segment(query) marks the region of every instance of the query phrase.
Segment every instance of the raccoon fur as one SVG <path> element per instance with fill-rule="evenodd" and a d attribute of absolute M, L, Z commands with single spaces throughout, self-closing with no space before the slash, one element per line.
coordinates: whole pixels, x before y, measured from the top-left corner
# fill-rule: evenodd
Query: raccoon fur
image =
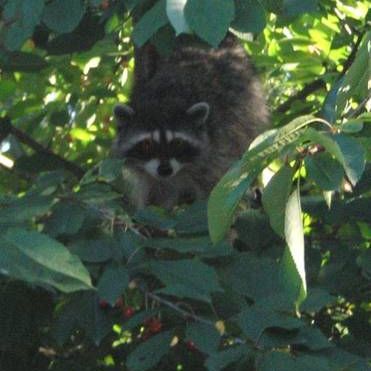
<path fill-rule="evenodd" d="M 190 202 L 207 197 L 213 187 L 232 164 L 236 160 L 245 152 L 249 144 L 266 125 L 268 120 L 268 113 L 262 88 L 253 67 L 240 43 L 230 34 L 218 48 L 211 48 L 188 42 L 180 43 L 168 57 L 157 57 L 154 63 L 147 63 L 142 56 L 151 53 L 143 48 L 136 57 L 135 83 L 128 106 L 119 104 L 113 109 L 119 132 L 113 146 L 117 156 L 126 159 L 125 166 L 134 176 L 131 198 L 137 209 L 152 204 L 164 207 L 169 209 L 178 204 Z"/>

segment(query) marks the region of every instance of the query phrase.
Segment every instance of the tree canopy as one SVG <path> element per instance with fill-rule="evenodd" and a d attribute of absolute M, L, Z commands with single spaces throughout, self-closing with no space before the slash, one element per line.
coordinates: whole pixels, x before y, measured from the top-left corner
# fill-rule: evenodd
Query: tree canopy
<path fill-rule="evenodd" d="M 0 0 L 0 370 L 86 370 L 171 371 L 180 370 L 276 370 L 365 370 L 370 367 L 371 237 L 371 162 L 370 89 L 371 14 L 368 0 Z M 121 176 L 125 162 L 110 156 L 115 130 L 112 114 L 115 103 L 128 101 L 133 83 L 134 50 L 151 41 L 162 54 L 170 54 L 180 34 L 188 33 L 211 47 L 217 47 L 229 31 L 235 34 L 251 57 L 265 86 L 273 127 L 259 136 L 214 188 L 208 200 L 167 211 L 152 206 L 135 212 L 122 201 L 128 186 Z"/>

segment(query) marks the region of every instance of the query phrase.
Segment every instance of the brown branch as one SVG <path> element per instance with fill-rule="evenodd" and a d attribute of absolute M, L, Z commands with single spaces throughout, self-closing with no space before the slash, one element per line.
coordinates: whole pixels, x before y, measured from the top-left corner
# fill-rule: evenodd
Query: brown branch
<path fill-rule="evenodd" d="M 11 122 L 10 118 L 6 117 L 0 119 L 0 125 L 5 125 L 10 127 L 9 134 L 11 134 L 19 140 L 20 142 L 34 150 L 36 152 L 47 156 L 63 166 L 67 170 L 73 174 L 80 179 L 84 175 L 85 171 L 79 166 L 74 163 L 69 161 L 65 159 L 59 155 L 53 152 L 36 141 L 31 137 L 19 129 L 13 126 Z"/>
<path fill-rule="evenodd" d="M 325 88 L 326 85 L 322 78 L 320 78 L 308 84 L 300 91 L 295 94 L 289 98 L 274 111 L 280 113 L 284 113 L 289 110 L 291 106 L 295 101 L 299 100 L 303 100 L 307 98 L 311 94 L 316 91 L 320 89 Z M 342 71 L 339 76 L 339 80 L 347 72 L 354 61 L 360 45 L 363 39 L 365 32 L 360 32 L 354 45 L 351 52 L 344 63 Z"/>
<path fill-rule="evenodd" d="M 289 98 L 275 110 L 275 112 L 280 113 L 284 113 L 289 110 L 291 106 L 294 102 L 298 100 L 302 100 L 306 99 L 309 95 L 318 90 L 326 87 L 326 83 L 320 78 L 308 84 L 300 91 L 298 92 L 294 95 Z"/>

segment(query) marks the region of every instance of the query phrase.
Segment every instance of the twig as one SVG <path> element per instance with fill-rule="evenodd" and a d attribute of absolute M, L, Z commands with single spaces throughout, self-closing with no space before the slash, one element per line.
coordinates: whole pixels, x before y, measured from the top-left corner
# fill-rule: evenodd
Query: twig
<path fill-rule="evenodd" d="M 298 92 L 294 95 L 289 98 L 275 110 L 278 113 L 284 113 L 289 110 L 291 106 L 295 101 L 304 99 L 311 94 L 316 91 L 322 88 L 325 88 L 326 86 L 325 82 L 320 78 L 316 80 L 315 80 L 307 85 L 300 91 Z"/>
<path fill-rule="evenodd" d="M 210 326 L 215 327 L 215 323 L 209 320 L 203 318 L 191 312 L 181 308 L 178 305 L 171 302 L 153 293 L 145 291 L 145 294 L 152 299 L 155 300 L 160 303 L 165 305 L 170 308 L 174 310 L 183 316 L 183 317 L 192 319 L 198 322 L 206 324 Z"/>
<path fill-rule="evenodd" d="M 67 160 L 57 154 L 46 148 L 25 133 L 19 129 L 13 126 L 9 117 L 0 118 L 0 125 L 8 125 L 10 128 L 9 134 L 11 134 L 17 138 L 20 142 L 29 147 L 38 153 L 43 154 L 54 160 L 63 166 L 67 170 L 74 174 L 77 178 L 81 179 L 85 172 L 82 168 L 74 163 Z"/>
<path fill-rule="evenodd" d="M 294 102 L 298 100 L 302 100 L 308 97 L 309 95 L 318 90 L 327 87 L 323 79 L 320 78 L 308 84 L 300 91 L 295 94 L 289 98 L 276 109 L 275 112 L 280 113 L 284 113 L 289 110 L 291 106 Z M 359 33 L 356 41 L 353 47 L 351 52 L 344 63 L 343 68 L 339 76 L 340 79 L 347 72 L 354 61 L 365 32 L 364 31 Z"/>

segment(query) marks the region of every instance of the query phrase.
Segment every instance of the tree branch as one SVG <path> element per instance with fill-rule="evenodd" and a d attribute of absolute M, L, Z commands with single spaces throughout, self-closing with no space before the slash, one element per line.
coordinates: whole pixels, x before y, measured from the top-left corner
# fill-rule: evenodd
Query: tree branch
<path fill-rule="evenodd" d="M 298 100 L 302 100 L 306 99 L 309 95 L 318 90 L 326 87 L 326 83 L 320 78 L 308 84 L 300 91 L 298 92 L 294 95 L 289 98 L 275 110 L 278 113 L 284 113 L 289 110 L 291 106 L 294 102 Z"/>
<path fill-rule="evenodd" d="M 322 78 L 320 78 L 308 84 L 300 91 L 295 94 L 289 98 L 274 111 L 280 113 L 284 113 L 289 110 L 291 106 L 295 101 L 300 100 L 306 99 L 309 95 L 318 90 L 325 87 L 326 85 Z M 348 70 L 354 61 L 360 45 L 363 39 L 365 32 L 360 32 L 354 45 L 351 52 L 344 63 L 343 68 L 339 76 L 340 79 Z"/>
<path fill-rule="evenodd" d="M 32 149 L 36 152 L 47 156 L 51 158 L 73 174 L 80 179 L 84 175 L 85 171 L 79 166 L 74 163 L 69 161 L 65 159 L 59 155 L 46 148 L 36 141 L 31 137 L 19 129 L 13 126 L 9 117 L 0 118 L 0 125 L 4 125 L 4 126 L 9 128 L 9 132 L 6 134 L 11 134 L 15 137 L 22 143 Z M 0 138 L 1 140 L 6 139 L 4 138 Z"/>

